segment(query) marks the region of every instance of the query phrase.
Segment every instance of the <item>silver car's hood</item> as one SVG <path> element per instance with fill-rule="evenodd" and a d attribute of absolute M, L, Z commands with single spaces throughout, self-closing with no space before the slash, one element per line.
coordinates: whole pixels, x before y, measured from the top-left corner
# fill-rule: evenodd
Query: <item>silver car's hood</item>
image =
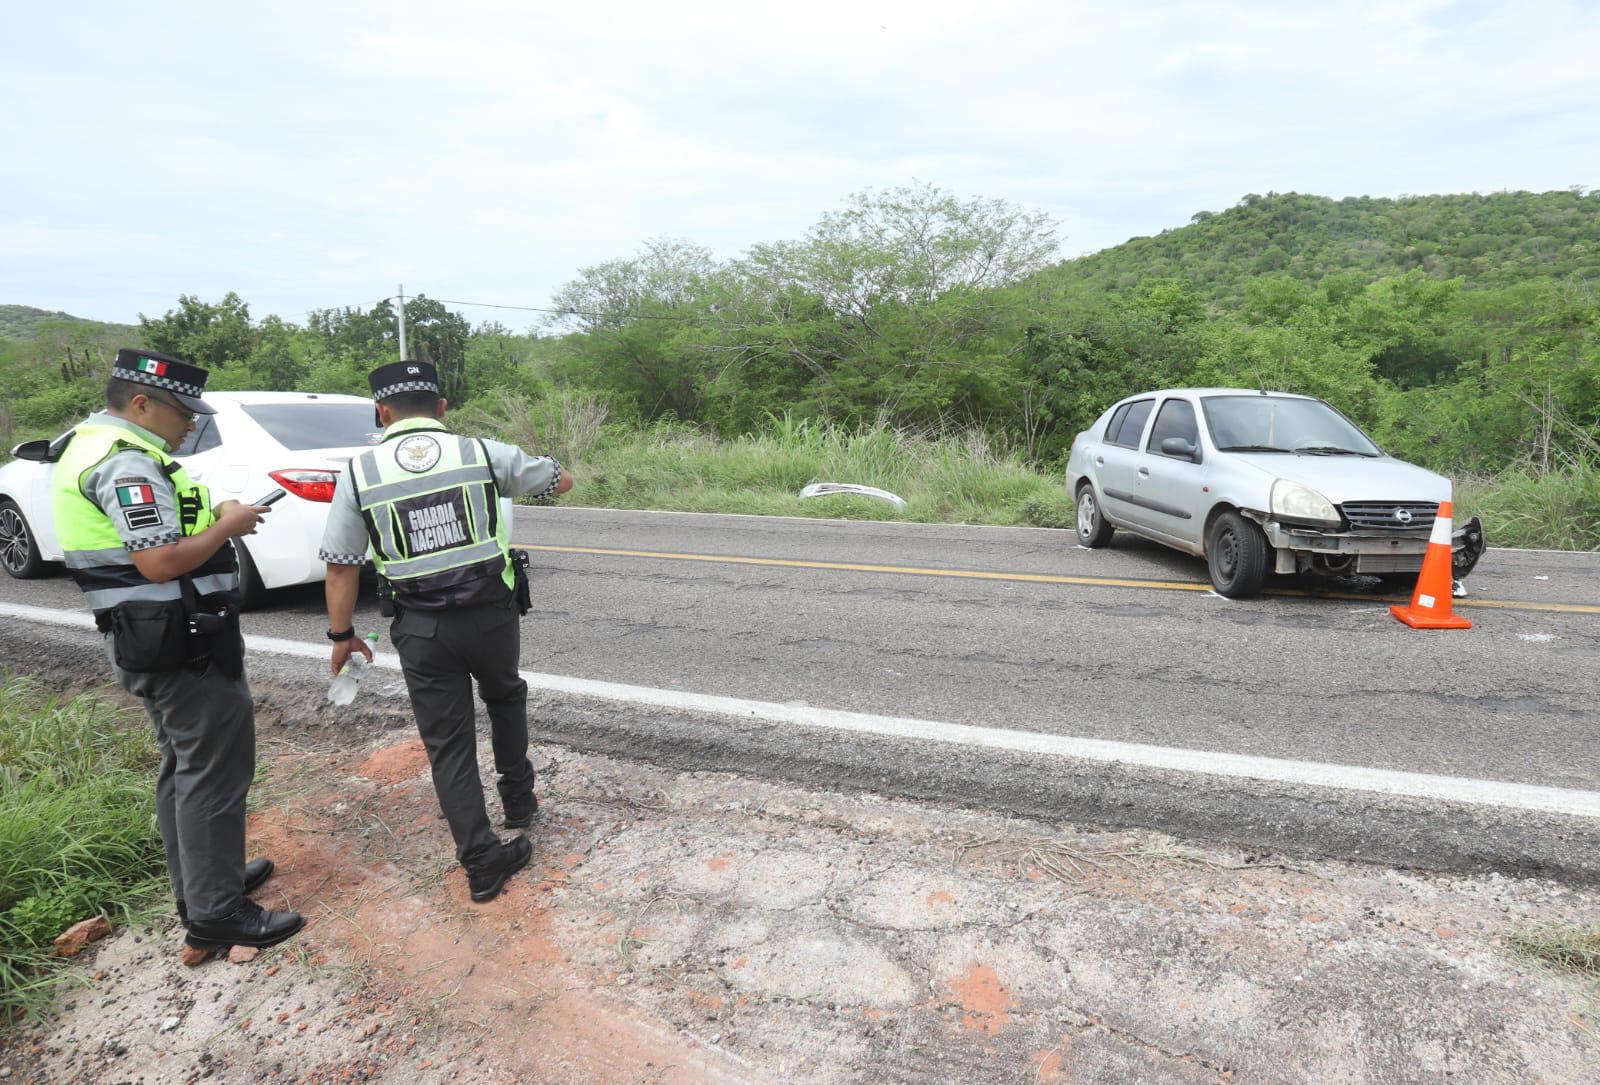
<path fill-rule="evenodd" d="M 1335 504 L 1351 501 L 1390 501 L 1439 502 L 1450 498 L 1450 482 L 1437 474 L 1387 456 L 1376 459 L 1348 456 L 1260 453 L 1228 453 L 1228 459 L 1247 464 L 1274 478 L 1284 478 L 1312 488 Z"/>

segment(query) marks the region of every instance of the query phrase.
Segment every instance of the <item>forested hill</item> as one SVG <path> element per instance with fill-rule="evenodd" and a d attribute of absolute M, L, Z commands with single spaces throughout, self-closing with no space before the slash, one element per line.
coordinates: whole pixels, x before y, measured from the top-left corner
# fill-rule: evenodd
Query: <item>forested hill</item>
<path fill-rule="evenodd" d="M 1238 205 L 1220 213 L 1199 212 L 1187 226 L 1144 237 L 1049 268 L 1042 276 L 1067 294 L 1084 297 L 1131 289 L 1147 278 L 1185 279 L 1206 299 L 1231 308 L 1243 298 L 1245 283 L 1263 275 L 1285 275 L 1313 283 L 1333 274 L 1354 273 L 1369 281 L 1417 270 L 1437 279 L 1461 278 L 1469 288 L 1500 288 L 1540 278 L 1577 279 L 1600 283 L 1600 199 L 1571 191 L 1333 199 L 1293 193 L 1245 196 Z"/>
<path fill-rule="evenodd" d="M 0 339 L 31 340 L 37 338 L 46 325 L 52 325 L 58 330 L 62 324 L 75 325 L 90 325 L 102 328 L 123 330 L 131 333 L 135 330 L 129 325 L 104 324 L 58 311 L 49 311 L 28 306 L 13 304 L 0 304 Z"/>

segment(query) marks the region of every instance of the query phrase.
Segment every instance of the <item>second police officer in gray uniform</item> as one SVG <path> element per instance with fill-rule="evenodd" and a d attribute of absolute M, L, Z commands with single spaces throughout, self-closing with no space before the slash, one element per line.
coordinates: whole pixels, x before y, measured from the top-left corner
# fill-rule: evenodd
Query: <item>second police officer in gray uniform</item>
<path fill-rule="evenodd" d="M 384 438 L 380 445 L 355 457 L 337 485 L 319 557 L 328 563 L 326 590 L 334 674 L 358 651 L 370 659 L 371 651 L 352 626 L 361 566 L 370 547 L 383 590 L 393 601 L 392 639 L 400 660 L 437 794 L 475 901 L 491 900 L 532 855 L 525 836 L 501 842 L 487 816 L 478 764 L 472 682 L 476 679 L 491 722 L 493 754 L 507 828 L 529 826 L 536 808 L 533 768 L 527 757 L 526 683 L 519 677 L 520 613 L 526 609 L 526 578 L 510 549 L 510 526 L 501 515 L 500 496 L 551 496 L 571 489 L 572 478 L 553 457 L 532 456 L 504 442 L 453 435 L 441 421 L 446 408 L 432 364 L 409 360 L 380 367 L 368 376 Z"/>

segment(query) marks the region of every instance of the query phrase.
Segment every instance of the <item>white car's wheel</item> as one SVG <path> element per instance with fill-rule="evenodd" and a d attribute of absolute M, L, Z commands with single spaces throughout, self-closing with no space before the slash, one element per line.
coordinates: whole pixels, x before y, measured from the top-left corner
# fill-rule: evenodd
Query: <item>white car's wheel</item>
<path fill-rule="evenodd" d="M 21 511 L 15 503 L 8 499 L 0 499 L 0 563 L 9 575 L 18 579 L 29 579 L 42 575 L 45 565 L 32 532 Z"/>
<path fill-rule="evenodd" d="M 1092 484 L 1086 483 L 1079 490 L 1076 508 L 1076 529 L 1079 541 L 1085 547 L 1098 548 L 1106 546 L 1114 534 L 1114 529 L 1105 519 L 1099 507 Z"/>
<path fill-rule="evenodd" d="M 233 542 L 238 562 L 238 586 L 242 610 L 250 610 L 259 607 L 266 601 L 267 591 L 255 563 L 244 544 L 235 538 Z"/>

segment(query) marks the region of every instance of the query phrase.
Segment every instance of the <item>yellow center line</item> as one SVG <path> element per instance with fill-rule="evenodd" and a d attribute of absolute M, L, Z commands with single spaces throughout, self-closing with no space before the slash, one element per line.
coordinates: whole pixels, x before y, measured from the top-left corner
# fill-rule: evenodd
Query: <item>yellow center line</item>
<path fill-rule="evenodd" d="M 1204 582 L 1078 576 L 932 568 L 871 564 L 637 550 L 512 543 L 513 548 L 531 551 L 772 567 L 811 569 L 1082 586 L 1139 588 L 1165 591 L 1212 592 L 1212 585 Z M 1566 604 L 1484 599 L 1457 599 L 1454 606 L 1587 614 L 1600 614 L 1600 605 Z M 1390 601 L 1388 597 L 1334 592 L 1316 592 L 1287 589 L 1268 589 L 1265 594 L 1284 597 L 1333 599 L 1374 603 Z"/>

